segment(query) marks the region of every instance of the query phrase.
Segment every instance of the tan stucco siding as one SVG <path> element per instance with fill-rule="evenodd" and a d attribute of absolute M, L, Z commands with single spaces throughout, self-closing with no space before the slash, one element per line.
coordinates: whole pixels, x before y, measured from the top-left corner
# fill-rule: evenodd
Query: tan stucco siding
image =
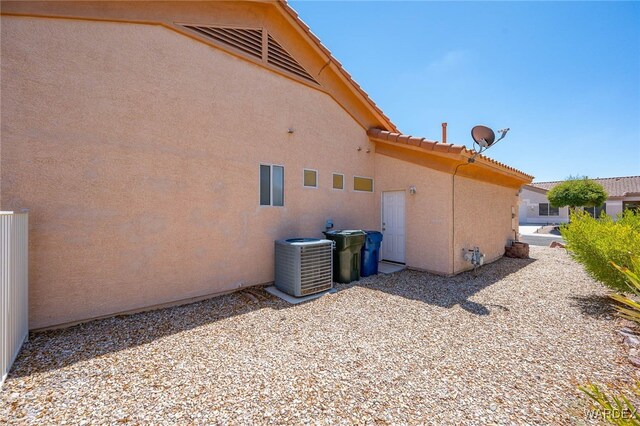
<path fill-rule="evenodd" d="M 378 223 L 380 221 L 382 192 L 405 190 L 405 206 L 406 264 L 410 267 L 421 269 L 443 274 L 451 273 L 450 251 L 451 231 L 451 175 L 414 164 L 406 162 L 384 155 L 376 154 L 376 210 Z M 411 195 L 408 190 L 410 186 L 416 186 L 416 195 Z"/>
<path fill-rule="evenodd" d="M 472 267 L 470 263 L 464 260 L 463 249 L 472 249 L 477 246 L 485 256 L 485 261 L 490 262 L 504 255 L 504 248 L 508 240 L 516 238 L 512 227 L 517 225 L 518 203 L 518 189 L 484 183 L 466 178 L 457 176 L 455 184 L 455 228 L 454 251 L 455 273 Z M 512 219 L 512 206 L 515 217 Z"/>
<path fill-rule="evenodd" d="M 351 192 L 352 175 L 374 176 L 374 154 L 365 151 L 372 147 L 363 128 L 326 94 L 159 26 L 4 16 L 2 20 L 2 189 L 0 202 L 2 209 L 31 208 L 30 261 L 30 327 L 39 328 L 227 290 L 273 280 L 273 240 L 291 236 L 320 236 L 327 218 L 333 218 L 336 228 L 377 228 L 378 215 L 371 208 L 377 195 Z M 285 207 L 259 207 L 259 163 L 281 164 L 285 166 Z M 302 188 L 302 167 L 319 170 L 319 189 Z M 345 173 L 346 191 L 331 190 L 331 172 Z"/>

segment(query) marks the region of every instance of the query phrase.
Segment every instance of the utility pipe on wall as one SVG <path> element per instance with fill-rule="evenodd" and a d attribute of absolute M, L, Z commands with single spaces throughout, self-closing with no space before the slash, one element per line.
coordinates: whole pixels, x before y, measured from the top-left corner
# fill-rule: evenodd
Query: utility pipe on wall
<path fill-rule="evenodd" d="M 452 275 L 456 274 L 455 273 L 455 225 L 456 227 L 455 220 L 456 219 L 455 212 L 455 190 L 456 176 L 459 167 L 471 164 L 467 161 L 468 162 L 458 164 L 456 167 L 452 176 L 452 195 L 451 193 L 452 201 L 452 221 L 451 244 L 451 249 Z"/>

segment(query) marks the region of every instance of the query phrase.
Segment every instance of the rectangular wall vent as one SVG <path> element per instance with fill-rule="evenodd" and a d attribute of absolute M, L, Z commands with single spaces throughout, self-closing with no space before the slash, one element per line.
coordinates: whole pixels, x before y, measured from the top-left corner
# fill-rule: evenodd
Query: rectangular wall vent
<path fill-rule="evenodd" d="M 294 58 L 270 35 L 268 35 L 268 63 L 276 67 L 296 75 L 307 80 L 319 84 Z"/>
<path fill-rule="evenodd" d="M 183 26 L 198 33 L 203 36 L 214 40 L 225 45 L 232 47 L 257 58 L 262 59 L 262 29 L 250 29 L 228 28 L 188 25 Z"/>

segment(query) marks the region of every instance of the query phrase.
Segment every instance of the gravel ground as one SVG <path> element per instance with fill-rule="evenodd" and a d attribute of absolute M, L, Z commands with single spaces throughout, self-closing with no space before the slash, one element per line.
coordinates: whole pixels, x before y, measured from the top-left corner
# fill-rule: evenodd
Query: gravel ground
<path fill-rule="evenodd" d="M 300 423 L 335 424 L 586 424 L 587 402 L 575 386 L 591 380 L 602 383 L 627 382 L 637 377 L 637 371 L 626 360 L 624 347 L 615 331 L 621 326 L 603 302 L 604 290 L 585 275 L 563 250 L 531 247 L 532 260 L 503 259 L 482 268 L 477 279 L 466 273 L 450 279 L 413 271 L 365 279 L 353 285 L 339 285 L 339 293 L 293 307 L 257 288 L 189 305 L 87 323 L 67 329 L 35 334 L 26 344 L 0 394 L 0 422 L 20 424 L 181 423 L 211 424 Z"/>

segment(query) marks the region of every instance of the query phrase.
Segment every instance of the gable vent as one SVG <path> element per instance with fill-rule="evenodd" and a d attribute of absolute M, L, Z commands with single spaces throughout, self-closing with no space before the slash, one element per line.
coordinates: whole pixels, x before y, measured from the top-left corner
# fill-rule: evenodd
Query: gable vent
<path fill-rule="evenodd" d="M 262 29 L 250 29 L 226 28 L 205 26 L 183 25 L 184 27 L 196 32 L 205 37 L 234 48 L 257 58 L 262 59 Z"/>
<path fill-rule="evenodd" d="M 318 83 L 292 56 L 270 35 L 268 35 L 268 63 L 276 67 L 294 74 L 300 77 L 318 84 Z"/>

